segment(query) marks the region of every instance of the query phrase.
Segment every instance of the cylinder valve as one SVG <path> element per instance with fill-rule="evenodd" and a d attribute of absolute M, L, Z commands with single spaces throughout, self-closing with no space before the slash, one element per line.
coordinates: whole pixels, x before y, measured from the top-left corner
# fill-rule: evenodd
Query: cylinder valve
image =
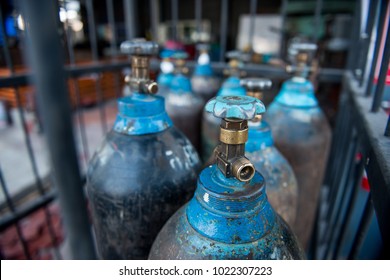
<path fill-rule="evenodd" d="M 255 173 L 255 169 L 253 165 L 245 156 L 245 144 L 248 139 L 248 121 L 265 112 L 265 107 L 261 101 L 251 96 L 218 96 L 210 100 L 206 105 L 206 111 L 213 114 L 214 116 L 222 119 L 220 127 L 220 143 L 215 150 L 215 159 L 218 167 L 227 178 L 234 177 L 240 181 L 245 182 L 251 180 Z"/>

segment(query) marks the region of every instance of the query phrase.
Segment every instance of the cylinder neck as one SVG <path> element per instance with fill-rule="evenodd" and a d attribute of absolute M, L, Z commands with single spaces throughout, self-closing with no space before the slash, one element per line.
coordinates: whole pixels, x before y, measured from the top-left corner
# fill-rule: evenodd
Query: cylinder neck
<path fill-rule="evenodd" d="M 249 124 L 250 129 L 249 130 L 248 141 L 246 144 L 245 151 L 250 153 L 265 149 L 274 146 L 274 143 L 270 127 L 265 121 L 255 122 L 250 121 Z"/>
<path fill-rule="evenodd" d="M 189 223 L 201 234 L 211 239 L 230 244 L 238 244 L 256 241 L 269 232 L 273 227 L 275 220 L 275 214 L 267 200 L 265 189 L 265 184 L 264 179 L 257 171 L 251 182 L 241 182 L 232 178 L 226 178 L 218 169 L 215 164 L 202 171 L 199 177 L 196 191 L 194 196 L 187 206 L 186 212 Z"/>
<path fill-rule="evenodd" d="M 245 144 L 248 139 L 248 121 L 240 119 L 229 119 L 225 118 L 221 120 L 220 133 L 220 143 L 215 152 L 216 154 L 216 164 L 225 177 L 229 178 L 234 177 L 240 181 L 250 181 L 254 175 L 255 170 L 252 164 L 245 156 Z"/>

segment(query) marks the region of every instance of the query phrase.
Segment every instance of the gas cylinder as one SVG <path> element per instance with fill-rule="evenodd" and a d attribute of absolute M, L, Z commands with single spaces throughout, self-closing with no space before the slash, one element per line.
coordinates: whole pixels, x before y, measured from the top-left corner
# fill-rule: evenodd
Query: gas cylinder
<path fill-rule="evenodd" d="M 188 55 L 184 52 L 176 52 L 172 57 L 175 63 L 175 74 L 171 82 L 170 89 L 165 98 L 166 100 L 166 110 L 173 122 L 175 126 L 181 130 L 186 135 L 193 145 L 199 152 L 200 149 L 200 129 L 201 115 L 204 104 L 203 99 L 193 93 L 190 79 L 185 74 L 189 71 L 185 66 L 185 60 Z"/>
<path fill-rule="evenodd" d="M 210 64 L 210 57 L 208 52 L 210 48 L 208 44 L 198 44 L 197 47 L 199 54 L 193 75 L 192 76 L 191 81 L 194 93 L 202 98 L 206 103 L 210 99 L 215 96 L 220 86 L 220 80 L 214 73 Z"/>
<path fill-rule="evenodd" d="M 146 259 L 153 241 L 157 234 L 169 217 L 193 195 L 194 187 L 200 166 L 199 158 L 195 150 L 189 141 L 178 129 L 174 127 L 164 108 L 164 98 L 153 95 L 158 91 L 157 84 L 149 79 L 149 56 L 157 52 L 158 44 L 151 42 L 133 40 L 121 44 L 121 51 L 131 55 L 132 73 L 128 80 L 132 94 L 118 100 L 118 114 L 111 131 L 107 134 L 103 143 L 94 155 L 89 164 L 87 175 L 87 190 L 99 256 L 104 259 Z"/>
<path fill-rule="evenodd" d="M 158 88 L 158 94 L 161 96 L 165 97 L 169 91 L 172 80 L 174 76 L 173 72 L 174 70 L 174 66 L 172 60 L 171 62 L 171 57 L 173 53 L 169 50 L 163 50 L 160 54 L 160 56 L 162 60 L 160 64 L 160 72 L 157 77 Z"/>
<path fill-rule="evenodd" d="M 248 138 L 245 148 L 246 154 L 249 160 L 253 163 L 255 167 L 264 177 L 267 184 L 267 196 L 272 206 L 279 215 L 292 227 L 296 218 L 298 194 L 298 189 L 296 177 L 289 163 L 274 145 L 271 129 L 267 122 L 263 121 L 261 116 L 257 116 L 248 122 L 249 129 Z M 247 91 L 247 95 L 262 100 L 264 92 L 270 89 L 272 85 L 271 80 L 264 78 L 247 78 L 241 80 L 241 85 L 245 87 Z"/>
<path fill-rule="evenodd" d="M 149 259 L 300 259 L 304 257 L 296 238 L 282 218 L 275 212 L 269 203 L 266 194 L 264 177 L 256 171 L 252 163 L 245 156 L 245 143 L 248 137 L 248 120 L 265 111 L 264 105 L 257 99 L 247 96 L 219 96 L 209 101 L 206 105 L 206 110 L 215 116 L 222 119 L 220 129 L 220 144 L 216 150 L 216 163 L 203 169 L 199 176 L 195 193 L 192 199 L 170 218 L 158 235 L 149 254 Z"/>
<path fill-rule="evenodd" d="M 295 43 L 290 48 L 290 52 L 295 53 L 295 59 L 294 64 L 291 68 L 295 72 L 294 77 L 283 83 L 281 90 L 270 105 L 265 118 L 269 123 L 272 129 L 276 147 L 277 147 L 290 163 L 297 178 L 298 186 L 298 207 L 296 223 L 293 227 L 298 238 L 306 249 L 309 243 L 317 209 L 317 203 L 325 169 L 331 140 L 331 130 L 324 114 L 319 106 L 314 93 L 313 85 L 307 78 L 310 67 L 307 65 L 313 56 L 317 45 L 308 43 Z"/>
<path fill-rule="evenodd" d="M 243 65 L 242 61 L 243 57 L 243 53 L 239 51 L 231 51 L 227 53 L 227 57 L 229 60 L 229 68 L 224 70 L 224 74 L 229 75 L 229 76 L 223 83 L 216 96 L 245 96 L 246 92 L 244 88 L 240 85 L 240 76 L 244 73 L 240 70 Z M 208 162 L 213 153 L 214 148 L 218 145 L 219 141 L 219 126 L 220 122 L 218 118 L 216 118 L 205 110 L 203 110 L 203 114 L 202 118 L 201 129 L 202 151 L 201 155 L 203 162 Z"/>

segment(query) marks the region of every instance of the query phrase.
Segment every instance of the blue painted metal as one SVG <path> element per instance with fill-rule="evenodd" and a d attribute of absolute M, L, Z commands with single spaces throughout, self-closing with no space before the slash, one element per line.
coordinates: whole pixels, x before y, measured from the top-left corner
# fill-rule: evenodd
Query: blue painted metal
<path fill-rule="evenodd" d="M 164 100 L 162 97 L 135 93 L 130 96 L 124 97 L 118 100 L 118 113 L 113 128 L 113 130 L 119 133 L 123 133 L 129 135 L 141 135 L 160 132 L 165 130 L 172 126 L 172 122 L 164 108 Z"/>
<path fill-rule="evenodd" d="M 266 110 L 264 104 L 259 100 L 253 97 L 249 96 L 218 96 L 211 100 L 206 104 L 205 108 L 206 112 L 211 113 L 218 118 L 235 118 L 239 119 L 248 120 L 253 119 L 257 115 L 263 114 Z"/>
<path fill-rule="evenodd" d="M 233 76 L 226 79 L 226 80 L 223 84 L 219 91 L 218 90 L 217 96 L 244 96 L 246 95 L 246 91 L 245 88 L 240 85 L 240 79 L 237 77 Z"/>
<path fill-rule="evenodd" d="M 267 183 L 267 195 L 270 202 L 275 210 L 290 226 L 294 232 L 293 226 L 296 218 L 298 197 L 298 187 L 295 175 L 291 167 L 287 161 L 274 145 L 274 143 L 270 127 L 265 121 L 253 122 L 248 122 L 249 130 L 248 140 L 245 147 L 246 155 L 256 168 L 264 177 Z"/>
<path fill-rule="evenodd" d="M 265 181 L 263 176 L 257 171 L 252 179 L 244 183 L 233 177 L 227 178 L 217 166 L 213 164 L 203 170 L 198 178 L 197 188 L 194 197 L 171 218 L 163 228 L 155 240 L 149 255 L 149 259 L 303 259 L 304 256 L 295 237 L 291 232 L 287 224 L 276 213 L 268 202 L 265 190 Z M 249 96 L 237 97 L 217 97 L 208 102 L 205 110 L 222 118 L 232 118 L 251 119 L 256 115 L 265 112 L 264 104 L 257 99 Z"/>
<path fill-rule="evenodd" d="M 194 148 L 186 137 L 173 125 L 164 107 L 164 98 L 145 93 L 149 92 L 139 85 L 143 83 L 153 84 L 146 71 L 139 71 L 138 75 L 130 76 L 129 83 L 135 91 L 131 95 L 118 100 L 119 111 L 113 128 L 106 136 L 101 146 L 95 153 L 89 164 L 87 175 L 87 191 L 91 208 L 91 212 L 99 255 L 104 259 L 146 259 L 152 244 L 159 231 L 171 215 L 182 205 L 187 202 L 193 193 L 200 164 L 199 158 Z M 146 56 L 154 52 L 154 43 L 142 41 L 131 41 L 124 44 L 128 53 L 139 57 L 133 57 L 133 73 L 140 68 L 145 69 L 145 64 L 149 62 Z"/>
<path fill-rule="evenodd" d="M 318 105 L 318 102 L 315 96 L 312 84 L 303 77 L 294 77 L 284 83 L 279 93 L 270 105 L 264 118 L 271 126 L 273 133 L 275 145 L 289 162 L 296 176 L 299 188 L 297 217 L 299 217 L 292 226 L 304 248 L 308 247 L 315 218 L 319 193 L 324 173 L 331 140 L 331 131 L 325 116 Z"/>

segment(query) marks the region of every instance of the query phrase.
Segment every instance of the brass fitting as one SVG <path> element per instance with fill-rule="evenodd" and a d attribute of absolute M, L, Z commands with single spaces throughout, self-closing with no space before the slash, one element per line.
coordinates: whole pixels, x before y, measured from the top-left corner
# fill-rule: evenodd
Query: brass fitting
<path fill-rule="evenodd" d="M 253 165 L 245 156 L 245 144 L 248 138 L 248 124 L 247 120 L 235 119 L 222 119 L 220 130 L 220 145 L 215 150 L 216 162 L 219 169 L 223 172 L 226 177 L 234 177 L 243 182 L 249 181 L 255 175 L 255 169 Z"/>
<path fill-rule="evenodd" d="M 247 94 L 249 96 L 251 96 L 260 100 L 262 100 L 264 96 L 263 92 L 259 91 L 258 92 L 254 91 L 249 91 L 248 89 Z"/>
<path fill-rule="evenodd" d="M 232 164 L 232 175 L 238 179 L 239 180 L 244 182 L 248 181 L 252 179 L 255 173 L 255 169 L 253 165 L 247 158 L 243 157 L 236 159 Z"/>

